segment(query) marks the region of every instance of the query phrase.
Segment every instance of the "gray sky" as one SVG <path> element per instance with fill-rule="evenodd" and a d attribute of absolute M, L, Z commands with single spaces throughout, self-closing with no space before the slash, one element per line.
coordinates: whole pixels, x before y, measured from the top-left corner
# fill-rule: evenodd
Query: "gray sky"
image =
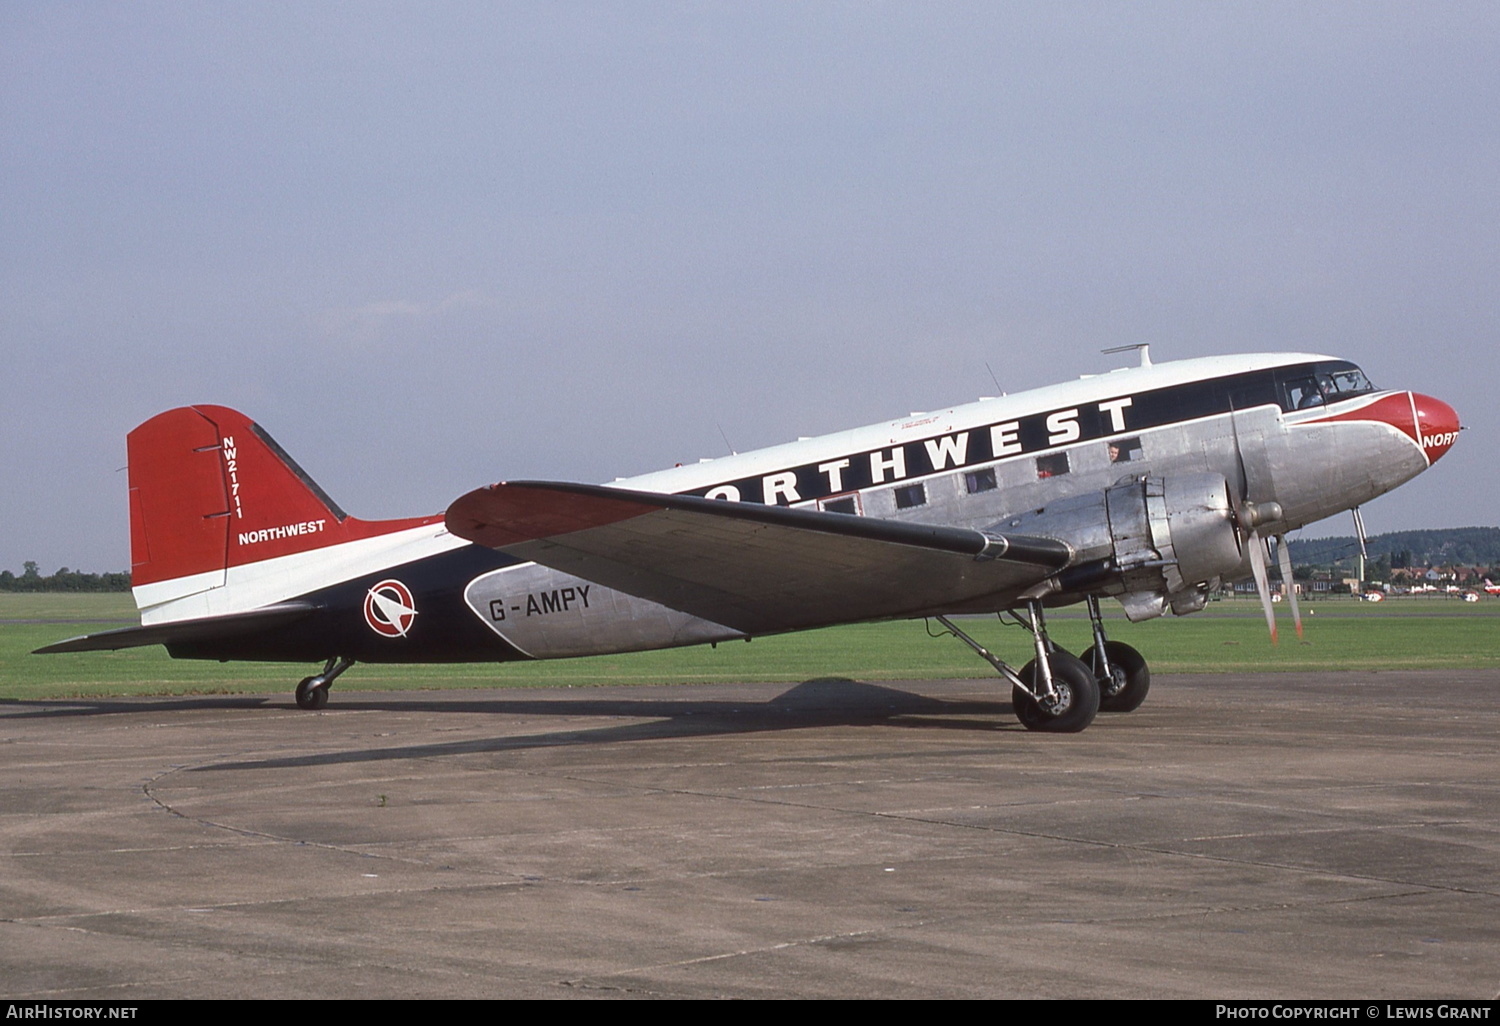
<path fill-rule="evenodd" d="M 1119 365 L 1100 348 L 1147 340 L 1160 360 L 1239 351 L 1306 349 L 1355 359 L 1379 385 L 1426 391 L 1455 404 L 1470 430 L 1434 471 L 1366 509 L 1371 532 L 1500 522 L 1496 461 L 1500 263 L 1500 6 L 1492 3 L 737 3 L 7 3 L 0 9 L 0 568 L 127 568 L 124 433 L 157 411 L 196 401 L 236 406 L 261 422 L 348 511 L 367 518 L 437 512 L 466 490 L 507 477 L 604 480 L 725 452 L 721 431 L 739 451 L 992 394 L 986 361 L 1009 392 Z M 1308 533 L 1348 533 L 1345 518 Z"/>

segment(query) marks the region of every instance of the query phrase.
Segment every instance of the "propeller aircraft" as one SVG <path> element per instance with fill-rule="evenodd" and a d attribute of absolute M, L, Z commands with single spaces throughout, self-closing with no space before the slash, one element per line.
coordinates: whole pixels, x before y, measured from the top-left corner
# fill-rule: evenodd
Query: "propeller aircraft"
<path fill-rule="evenodd" d="M 442 514 L 371 522 L 347 515 L 257 423 L 225 406 L 186 406 L 153 417 L 128 434 L 132 585 L 142 625 L 60 641 L 37 652 L 79 652 L 161 644 L 176 658 L 323 662 L 295 691 L 301 708 L 321 709 L 335 680 L 357 662 L 463 662 L 558 658 L 709 643 L 863 621 L 933 617 L 1009 682 L 1017 718 L 1032 731 L 1077 732 L 1100 711 L 1131 711 L 1146 698 L 1151 674 L 1141 653 L 1107 637 L 1099 600 L 1114 598 L 1131 621 L 1201 610 L 1220 583 L 1254 577 L 1273 639 L 1276 629 L 1266 572 L 1272 540 L 1283 579 L 1291 580 L 1286 533 L 1371 500 L 1421 473 L 1454 444 L 1461 424 L 1450 405 L 1415 392 L 1375 388 L 1356 364 L 1325 355 L 1286 353 L 1212 357 L 1153 364 L 1145 347 L 1137 367 L 599 485 L 535 481 L 503 481 L 460 496 Z M 1007 614 L 1031 630 L 1030 661 L 1018 669 L 987 650 L 952 621 L 957 614 Z M 1094 642 L 1077 657 L 1050 642 L 1044 610 L 1082 602 L 1089 612 Z"/>

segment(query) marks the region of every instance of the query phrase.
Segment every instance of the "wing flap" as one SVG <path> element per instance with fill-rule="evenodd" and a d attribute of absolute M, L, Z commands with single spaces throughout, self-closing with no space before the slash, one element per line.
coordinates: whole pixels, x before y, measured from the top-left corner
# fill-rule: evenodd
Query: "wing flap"
<path fill-rule="evenodd" d="M 1067 564 L 1073 554 L 1067 545 L 1048 539 L 1004 536 L 967 529 L 907 523 L 831 513 L 565 483 L 511 482 L 476 490 L 455 501 L 446 512 L 447 527 L 456 536 L 750 633 L 764 633 L 861 620 L 923 615 L 994 596 L 998 607 Z"/>

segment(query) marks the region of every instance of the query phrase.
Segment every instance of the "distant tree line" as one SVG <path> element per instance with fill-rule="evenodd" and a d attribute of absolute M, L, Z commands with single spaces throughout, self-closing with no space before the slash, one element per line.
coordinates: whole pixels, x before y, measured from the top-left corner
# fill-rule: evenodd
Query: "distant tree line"
<path fill-rule="evenodd" d="M 1500 568 L 1500 527 L 1471 527 L 1465 528 L 1401 531 L 1368 537 L 1367 550 L 1370 563 L 1366 577 L 1373 580 L 1387 580 L 1392 570 L 1439 565 Z M 41 575 L 36 562 L 27 560 L 19 577 L 9 570 L 0 570 L 0 592 L 129 592 L 131 576 L 126 572 L 95 574 L 62 568 L 50 576 Z M 1311 575 L 1310 567 L 1327 566 L 1352 559 L 1358 552 L 1358 540 L 1353 536 L 1290 540 L 1290 552 L 1299 580 Z"/>
<path fill-rule="evenodd" d="M 1465 528 L 1403 531 L 1373 536 L 1367 539 L 1367 552 L 1370 561 L 1382 561 L 1392 569 L 1446 565 L 1477 566 L 1500 566 L 1500 527 L 1469 527 Z M 1329 565 L 1358 555 L 1358 539 L 1352 536 L 1316 539 L 1294 539 L 1289 542 L 1292 561 L 1297 565 Z"/>
<path fill-rule="evenodd" d="M 8 569 L 0 571 L 0 592 L 123 592 L 131 590 L 130 575 L 126 572 L 98 574 L 73 571 L 65 566 L 50 576 L 40 575 L 37 562 L 27 560 L 23 565 L 23 573 L 18 576 Z"/>

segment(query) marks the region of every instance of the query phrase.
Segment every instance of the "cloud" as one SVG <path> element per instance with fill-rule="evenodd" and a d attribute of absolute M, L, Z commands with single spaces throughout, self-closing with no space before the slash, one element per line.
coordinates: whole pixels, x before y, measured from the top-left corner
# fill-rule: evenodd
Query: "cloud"
<path fill-rule="evenodd" d="M 314 318 L 317 334 L 332 348 L 363 348 L 399 337 L 425 321 L 431 321 L 458 310 L 494 306 L 479 290 L 456 291 L 436 301 L 418 302 L 406 299 L 383 299 L 352 307 L 335 307 L 322 310 Z"/>

